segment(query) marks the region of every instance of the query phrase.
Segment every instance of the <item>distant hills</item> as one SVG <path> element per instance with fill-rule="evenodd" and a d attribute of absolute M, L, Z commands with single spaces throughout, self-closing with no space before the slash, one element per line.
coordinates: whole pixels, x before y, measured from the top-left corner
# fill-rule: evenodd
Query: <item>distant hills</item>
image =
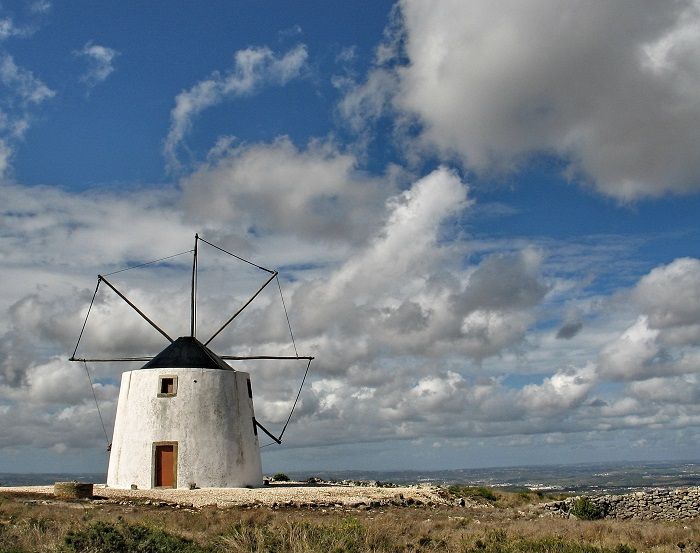
<path fill-rule="evenodd" d="M 595 492 L 614 493 L 658 487 L 700 486 L 700 462 L 661 462 L 655 463 L 621 462 L 617 463 L 480 468 L 470 469 L 390 471 L 288 471 L 287 475 L 296 480 L 305 480 L 311 477 L 319 477 L 325 480 L 355 480 L 389 482 L 400 484 L 414 483 L 459 484 L 496 487 L 512 490 L 528 488 L 569 492 Z M 49 485 L 57 481 L 77 481 L 101 483 L 106 481 L 106 473 L 48 473 L 38 474 L 0 473 L 0 486 Z"/>

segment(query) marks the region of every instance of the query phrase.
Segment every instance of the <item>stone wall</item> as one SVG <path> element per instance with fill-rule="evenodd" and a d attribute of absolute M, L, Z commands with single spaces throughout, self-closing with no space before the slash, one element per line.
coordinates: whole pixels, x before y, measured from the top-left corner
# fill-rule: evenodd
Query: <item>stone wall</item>
<path fill-rule="evenodd" d="M 622 495 L 607 495 L 589 496 L 590 500 L 598 506 L 605 518 L 624 519 L 657 520 L 676 520 L 700 517 L 700 486 L 691 488 L 663 489 L 656 489 Z M 544 509 L 556 516 L 573 517 L 570 511 L 577 497 L 572 497 L 565 500 L 545 504 Z"/>

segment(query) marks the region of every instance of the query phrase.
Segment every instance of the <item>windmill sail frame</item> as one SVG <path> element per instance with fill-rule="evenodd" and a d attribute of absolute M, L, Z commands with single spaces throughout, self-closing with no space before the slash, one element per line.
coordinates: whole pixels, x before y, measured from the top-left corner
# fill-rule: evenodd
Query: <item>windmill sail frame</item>
<path fill-rule="evenodd" d="M 249 306 L 270 283 L 276 279 L 289 329 L 293 347 L 296 355 L 292 356 L 270 355 L 222 355 L 216 357 L 228 361 L 265 360 L 304 360 L 308 362 L 302 381 L 289 416 L 279 436 L 275 436 L 255 419 L 254 424 L 278 444 L 281 444 L 281 439 L 290 421 L 305 382 L 311 362 L 316 358 L 312 356 L 300 356 L 297 350 L 289 316 L 279 280 L 279 272 L 259 265 L 206 240 L 197 233 L 193 249 L 166 257 L 118 270 L 106 275 L 114 274 L 148 265 L 187 253 L 193 253 L 191 284 L 190 337 L 206 349 L 208 344 L 215 338 Z M 206 342 L 200 342 L 196 339 L 197 311 L 198 257 L 198 245 L 200 241 L 226 254 L 246 263 L 271 275 L 259 289 L 239 308 L 226 321 Z M 100 286 L 103 282 L 130 307 L 173 345 L 176 341 L 109 281 L 104 275 L 98 274 L 97 284 L 74 349 L 69 361 L 84 363 L 87 371 L 86 363 L 121 362 L 148 362 L 152 361 L 156 356 L 115 357 L 111 358 L 88 358 L 76 356 L 94 303 Z"/>

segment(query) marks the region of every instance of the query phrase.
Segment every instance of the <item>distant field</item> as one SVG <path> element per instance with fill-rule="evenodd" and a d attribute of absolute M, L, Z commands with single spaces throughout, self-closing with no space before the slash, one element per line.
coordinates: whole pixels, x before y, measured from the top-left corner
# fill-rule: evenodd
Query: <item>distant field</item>
<path fill-rule="evenodd" d="M 305 480 L 310 477 L 339 480 L 343 479 L 391 482 L 404 484 L 426 482 L 442 484 L 463 484 L 511 489 L 538 488 L 572 492 L 601 492 L 614 493 L 654 487 L 700 486 L 700 463 L 688 461 L 647 463 L 631 462 L 565 465 L 478 468 L 422 471 L 290 471 L 289 475 L 298 480 Z M 56 481 L 67 481 L 74 480 L 99 483 L 107 481 L 105 473 L 24 474 L 0 473 L 0 486 L 49 485 Z"/>
<path fill-rule="evenodd" d="M 628 553 L 647 551 L 657 553 L 698 553 L 700 549 L 700 520 L 677 522 L 653 522 L 601 520 L 589 521 L 542 517 L 534 505 L 548 496 L 541 493 L 512 493 L 485 488 L 453 487 L 453 494 L 466 494 L 478 504 L 470 506 L 399 507 L 391 506 L 361 509 L 344 506 L 335 508 L 209 508 L 197 509 L 139 504 L 97 503 L 85 501 L 46 503 L 46 496 L 0 496 L 0 551 L 16 553 L 47 551 L 112 553 L 137 551 L 148 553 L 192 552 L 293 552 L 297 553 L 360 552 L 424 552 L 435 551 L 477 553 Z"/>
<path fill-rule="evenodd" d="M 312 472 L 289 472 L 290 476 L 299 479 L 305 479 L 311 476 L 320 476 L 337 479 L 375 480 L 402 483 L 432 482 L 442 484 L 468 484 L 474 486 L 486 486 L 510 489 L 535 488 L 550 489 L 571 492 L 595 492 L 616 493 L 652 487 L 700 486 L 700 463 L 691 461 L 681 462 L 674 461 L 649 463 L 631 462 L 560 465 L 497 467 L 424 471 L 345 471 L 316 473 Z"/>

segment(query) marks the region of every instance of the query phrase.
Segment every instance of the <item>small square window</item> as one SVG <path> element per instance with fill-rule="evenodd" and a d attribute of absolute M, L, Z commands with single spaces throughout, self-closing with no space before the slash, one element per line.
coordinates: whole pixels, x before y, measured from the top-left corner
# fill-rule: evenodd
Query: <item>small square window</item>
<path fill-rule="evenodd" d="M 174 378 L 167 377 L 161 379 L 161 391 L 159 392 L 166 394 L 170 394 L 174 393 Z"/>
<path fill-rule="evenodd" d="M 158 397 L 171 397 L 177 394 L 177 376 L 159 376 L 159 382 Z"/>

